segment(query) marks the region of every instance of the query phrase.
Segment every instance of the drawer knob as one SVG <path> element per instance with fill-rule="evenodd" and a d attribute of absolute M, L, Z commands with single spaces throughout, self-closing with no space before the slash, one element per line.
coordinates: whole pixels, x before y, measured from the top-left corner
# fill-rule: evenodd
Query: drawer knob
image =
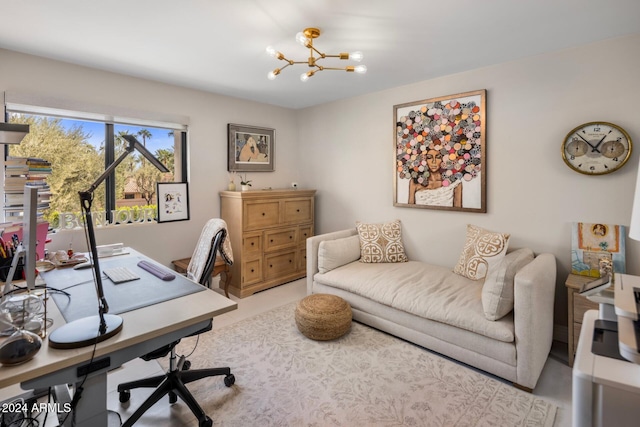
<path fill-rule="evenodd" d="M 274 266 L 270 264 L 269 267 L 272 268 Z"/>
<path fill-rule="evenodd" d="M 302 234 L 306 237 L 307 235 L 307 233 Z"/>
<path fill-rule="evenodd" d="M 254 269 L 251 269 L 252 274 L 254 271 Z"/>
<path fill-rule="evenodd" d="M 290 235 L 289 238 L 292 239 L 293 239 L 293 236 Z"/>
<path fill-rule="evenodd" d="M 289 263 L 292 263 L 292 260 L 290 258 Z"/>
<path fill-rule="evenodd" d="M 254 246 L 254 242 L 251 242 L 251 246 Z"/>
<path fill-rule="evenodd" d="M 300 209 L 297 209 L 296 212 L 300 212 Z"/>
<path fill-rule="evenodd" d="M 262 215 L 263 216 L 267 215 L 263 212 Z"/>
<path fill-rule="evenodd" d="M 270 243 L 273 243 L 274 240 L 272 239 L 270 239 Z"/>

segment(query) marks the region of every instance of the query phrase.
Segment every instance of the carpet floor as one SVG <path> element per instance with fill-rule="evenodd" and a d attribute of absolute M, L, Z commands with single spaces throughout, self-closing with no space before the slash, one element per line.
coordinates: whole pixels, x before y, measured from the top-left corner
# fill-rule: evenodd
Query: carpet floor
<path fill-rule="evenodd" d="M 237 382 L 231 387 L 225 387 L 222 377 L 207 378 L 187 385 L 216 426 L 456 426 L 493 426 L 500 427 L 523 426 L 553 426 L 557 407 L 547 401 L 414 345 L 354 321 L 349 333 L 337 340 L 321 342 L 309 340 L 297 330 L 294 318 L 295 303 L 283 306 L 217 330 L 200 335 L 194 352 L 189 357 L 193 369 L 220 366 L 230 366 Z M 196 344 L 196 337 L 181 340 L 178 354 L 189 354 Z"/>

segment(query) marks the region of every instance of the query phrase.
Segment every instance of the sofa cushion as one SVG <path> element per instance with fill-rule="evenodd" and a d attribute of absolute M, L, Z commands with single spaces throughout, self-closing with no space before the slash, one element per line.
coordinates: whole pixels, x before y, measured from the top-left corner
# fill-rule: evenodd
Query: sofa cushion
<path fill-rule="evenodd" d="M 399 219 L 392 222 L 381 224 L 371 224 L 356 222 L 356 226 L 359 238 L 361 255 L 360 261 L 364 263 L 388 263 L 405 262 L 407 261 L 401 235 L 401 225 Z"/>
<path fill-rule="evenodd" d="M 336 268 L 357 260 L 360 258 L 360 241 L 357 235 L 344 238 L 331 240 L 327 240 L 320 242 L 318 252 L 318 269 L 320 273 L 325 273 Z"/>
<path fill-rule="evenodd" d="M 425 318 L 444 323 L 505 342 L 513 342 L 514 338 L 513 322 L 507 316 L 497 321 L 489 321 L 484 314 L 481 298 L 482 288 L 479 283 L 451 272 L 450 268 L 432 265 L 416 261 L 409 261 L 405 263 L 371 263 L 353 262 L 323 274 L 317 273 L 313 279 L 318 283 L 345 290 L 397 309 Z"/>
<path fill-rule="evenodd" d="M 514 277 L 519 270 L 534 259 L 534 254 L 529 248 L 522 248 L 506 254 L 499 267 L 494 269 L 486 276 L 482 290 L 482 302 L 484 313 L 487 319 L 494 321 L 500 319 L 514 309 Z"/>
<path fill-rule="evenodd" d="M 470 224 L 467 227 L 467 232 L 466 241 L 458 262 L 453 271 L 455 273 L 473 280 L 478 280 L 483 279 L 493 268 L 498 268 L 506 253 L 510 235 L 503 233 L 492 232 Z"/>

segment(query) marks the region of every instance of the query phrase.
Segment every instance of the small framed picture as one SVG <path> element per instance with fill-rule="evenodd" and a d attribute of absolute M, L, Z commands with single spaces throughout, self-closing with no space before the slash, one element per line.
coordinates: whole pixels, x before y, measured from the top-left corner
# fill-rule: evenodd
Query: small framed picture
<path fill-rule="evenodd" d="M 243 125 L 233 124 L 228 124 L 228 171 L 248 172 L 257 171 L 274 171 L 275 129 Z"/>
<path fill-rule="evenodd" d="M 180 183 L 157 183 L 157 197 L 158 219 L 158 223 L 185 220 L 189 220 L 188 182 Z"/>

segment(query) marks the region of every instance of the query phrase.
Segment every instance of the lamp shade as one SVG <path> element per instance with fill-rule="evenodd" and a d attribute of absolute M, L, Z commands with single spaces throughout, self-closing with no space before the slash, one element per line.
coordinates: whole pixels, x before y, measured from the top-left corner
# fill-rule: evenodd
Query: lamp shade
<path fill-rule="evenodd" d="M 636 182 L 633 201 L 632 215 L 631 216 L 629 231 L 629 237 L 635 240 L 640 240 L 640 171 L 639 171 Z"/>
<path fill-rule="evenodd" d="M 29 132 L 29 125 L 25 124 L 4 123 L 0 123 L 0 144 L 19 144 L 23 139 Z"/>

